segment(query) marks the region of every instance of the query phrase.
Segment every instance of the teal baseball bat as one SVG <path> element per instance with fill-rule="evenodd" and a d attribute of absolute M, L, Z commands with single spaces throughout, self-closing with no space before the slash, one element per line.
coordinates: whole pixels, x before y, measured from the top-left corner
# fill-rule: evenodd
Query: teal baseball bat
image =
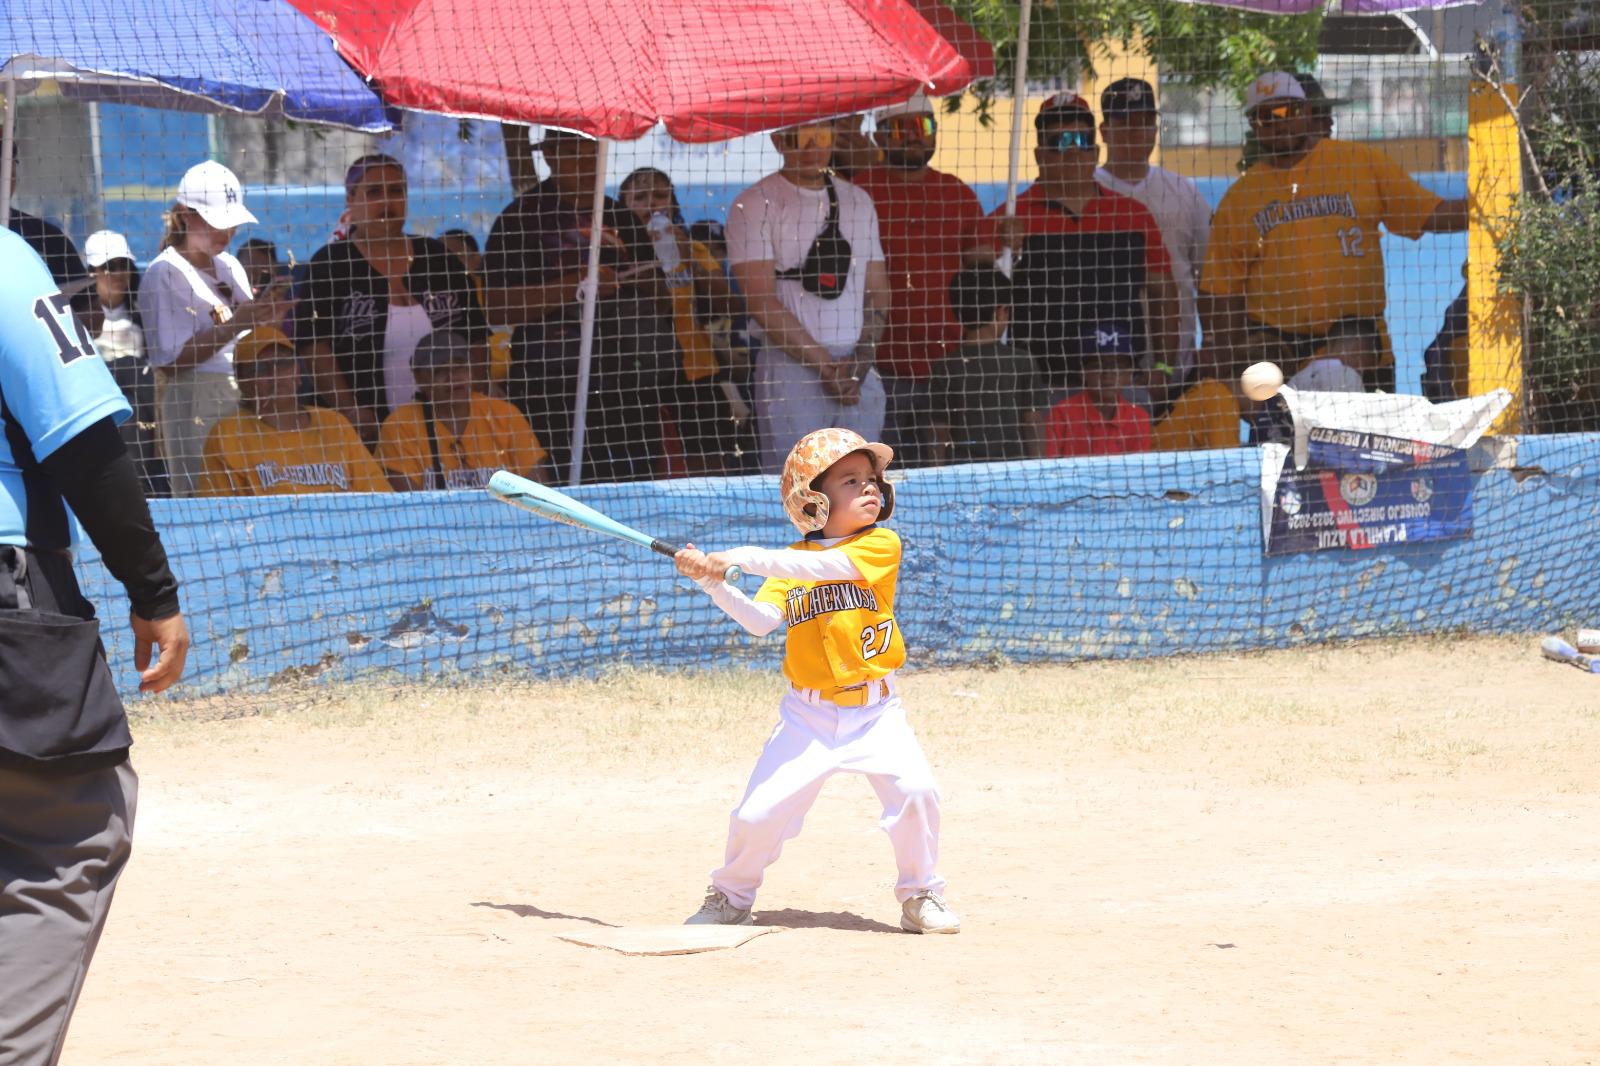
<path fill-rule="evenodd" d="M 496 499 L 549 519 L 617 538 L 645 547 L 667 557 L 674 557 L 681 547 L 661 540 L 617 521 L 558 491 L 507 471 L 501 470 L 493 474 L 485 489 Z M 724 581 L 737 585 L 743 574 L 738 566 L 729 566 L 724 574 Z"/>

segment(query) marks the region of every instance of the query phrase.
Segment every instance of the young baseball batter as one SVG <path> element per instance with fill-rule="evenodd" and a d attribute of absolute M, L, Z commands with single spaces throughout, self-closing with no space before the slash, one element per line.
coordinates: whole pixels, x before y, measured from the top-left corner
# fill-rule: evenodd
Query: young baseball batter
<path fill-rule="evenodd" d="M 890 837 L 899 871 L 896 895 L 902 906 L 901 928 L 916 933 L 956 933 L 960 922 L 941 897 L 946 882 L 938 874 L 939 799 L 931 770 L 897 696 L 893 675 L 907 656 L 893 609 L 901 552 L 900 537 L 877 523 L 891 515 L 895 496 L 883 474 L 894 452 L 849 430 L 829 428 L 806 435 L 789 454 L 779 482 L 784 508 L 805 539 L 786 549 L 741 548 L 707 555 L 690 546 L 678 553 L 676 565 L 749 632 L 759 636 L 787 627 L 783 672 L 790 685 L 779 705 L 779 723 L 765 745 L 741 801 L 731 816 L 724 864 L 713 872 L 706 901 L 686 924 L 751 924 L 753 902 L 765 871 L 799 829 L 827 777 L 841 771 L 865 774 L 883 803 L 882 826 Z M 767 578 L 753 600 L 720 579 L 728 565 Z"/>

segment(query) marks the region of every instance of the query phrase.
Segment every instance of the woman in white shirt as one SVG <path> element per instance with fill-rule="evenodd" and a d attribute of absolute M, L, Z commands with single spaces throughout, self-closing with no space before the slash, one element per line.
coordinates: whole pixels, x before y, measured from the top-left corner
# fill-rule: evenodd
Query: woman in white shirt
<path fill-rule="evenodd" d="M 132 408 L 132 414 L 120 427 L 121 435 L 135 464 L 147 497 L 165 496 L 169 494 L 165 468 L 158 451 L 155 429 L 154 375 L 143 356 L 143 331 L 137 300 L 140 279 L 132 252 L 124 235 L 107 229 L 89 235 L 84 250 L 93 285 L 88 320 L 94 333 L 96 347 Z"/>
<path fill-rule="evenodd" d="M 204 441 L 213 423 L 238 408 L 238 391 L 232 376 L 232 352 L 236 340 L 255 326 L 279 324 L 289 308 L 286 288 L 274 286 L 256 297 L 239 262 L 225 251 L 237 226 L 258 221 L 245 207 L 238 179 L 228 168 L 212 161 L 193 166 L 181 180 L 169 215 L 162 250 L 141 281 L 139 299 L 146 355 L 158 374 L 157 423 L 173 496 L 193 496 L 201 472 Z"/>

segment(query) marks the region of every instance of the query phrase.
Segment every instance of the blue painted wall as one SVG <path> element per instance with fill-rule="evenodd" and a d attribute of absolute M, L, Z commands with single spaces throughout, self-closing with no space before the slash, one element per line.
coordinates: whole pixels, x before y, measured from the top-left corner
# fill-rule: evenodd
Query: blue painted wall
<path fill-rule="evenodd" d="M 1517 469 L 1484 471 L 1475 486 L 1475 534 L 1459 541 L 1266 559 L 1261 552 L 1258 455 L 1251 449 L 919 470 L 901 474 L 895 525 L 907 544 L 897 608 L 916 664 L 1118 658 L 1284 646 L 1304 641 L 1448 630 L 1522 632 L 1592 622 L 1600 599 L 1600 575 L 1587 554 L 1600 527 L 1600 435 L 1522 438 Z M 262 688 L 293 677 L 567 675 L 623 664 L 642 666 L 755 663 L 777 669 L 780 641 L 749 639 L 661 558 L 625 544 L 539 520 L 474 493 L 153 502 L 180 579 L 196 644 L 185 692 L 198 694 Z M 792 533 L 776 503 L 776 478 L 681 480 L 579 489 L 575 495 L 632 526 L 706 547 L 787 543 Z M 88 551 L 84 583 L 107 620 L 106 643 L 121 680 L 133 677 L 123 599 Z"/>

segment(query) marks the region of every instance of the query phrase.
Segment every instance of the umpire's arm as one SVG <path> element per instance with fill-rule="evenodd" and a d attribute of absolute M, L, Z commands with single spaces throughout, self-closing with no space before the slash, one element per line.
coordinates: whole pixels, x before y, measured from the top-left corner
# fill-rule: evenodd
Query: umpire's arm
<path fill-rule="evenodd" d="M 88 426 L 39 462 L 102 555 L 105 567 L 126 589 L 131 603 L 131 623 L 135 638 L 135 666 L 140 672 L 140 691 L 154 693 L 170 687 L 181 675 L 191 640 L 179 607 L 178 586 L 146 503 L 138 476 L 113 419 L 107 417 Z M 156 663 L 151 663 L 152 647 L 158 652 Z"/>

